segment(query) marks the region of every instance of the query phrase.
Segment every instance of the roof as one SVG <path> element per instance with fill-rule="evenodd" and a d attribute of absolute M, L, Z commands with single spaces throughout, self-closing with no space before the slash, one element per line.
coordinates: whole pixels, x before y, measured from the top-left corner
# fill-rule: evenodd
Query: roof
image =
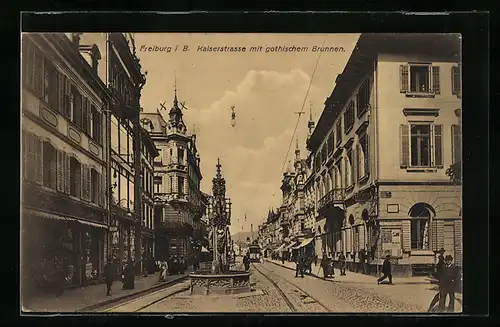
<path fill-rule="evenodd" d="M 335 81 L 335 87 L 332 92 L 325 102 L 325 107 L 312 134 L 307 142 L 308 149 L 314 152 L 318 149 L 324 137 L 332 126 L 339 114 L 342 110 L 345 103 L 360 80 L 372 66 L 377 54 L 382 53 L 415 53 L 432 55 L 449 58 L 452 61 L 460 61 L 461 40 L 459 34 L 403 33 L 365 33 L 360 36 L 356 45 L 342 73 L 338 75 Z"/>

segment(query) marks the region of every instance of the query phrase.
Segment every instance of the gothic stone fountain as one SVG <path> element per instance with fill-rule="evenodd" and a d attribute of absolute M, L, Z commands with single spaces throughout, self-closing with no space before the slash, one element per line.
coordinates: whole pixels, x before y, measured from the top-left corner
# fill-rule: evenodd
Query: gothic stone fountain
<path fill-rule="evenodd" d="M 230 203 L 226 197 L 226 191 L 225 180 L 221 173 L 221 166 L 219 158 L 218 160 L 216 177 L 213 180 L 211 211 L 209 215 L 209 220 L 211 231 L 211 240 L 213 252 L 213 258 L 211 270 L 190 274 L 190 295 L 225 295 L 246 293 L 251 291 L 250 279 L 251 273 L 244 271 L 231 270 L 229 260 L 231 247 L 229 227 L 231 214 Z"/>

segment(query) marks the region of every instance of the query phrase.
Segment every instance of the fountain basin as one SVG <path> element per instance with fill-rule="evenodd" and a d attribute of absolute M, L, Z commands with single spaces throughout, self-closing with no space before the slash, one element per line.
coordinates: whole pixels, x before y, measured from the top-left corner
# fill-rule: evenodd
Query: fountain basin
<path fill-rule="evenodd" d="M 250 278 L 251 274 L 250 272 L 242 271 L 232 271 L 222 274 L 198 273 L 190 274 L 190 295 L 225 295 L 238 294 L 247 292 L 251 292 Z"/>

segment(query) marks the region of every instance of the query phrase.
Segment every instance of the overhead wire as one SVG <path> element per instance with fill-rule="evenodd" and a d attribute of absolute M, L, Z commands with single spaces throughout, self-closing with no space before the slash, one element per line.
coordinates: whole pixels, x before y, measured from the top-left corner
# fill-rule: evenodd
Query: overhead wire
<path fill-rule="evenodd" d="M 301 107 L 300 112 L 302 112 L 308 96 L 312 83 L 313 80 L 321 57 L 322 52 L 320 52 L 314 69 L 304 98 L 303 103 Z M 284 163 L 283 163 L 280 175 L 283 174 L 284 168 L 285 168 L 288 157 L 291 147 L 293 143 L 294 137 L 300 121 L 301 115 L 302 114 L 299 114 L 297 120 L 291 139 L 285 158 Z M 323 46 L 325 45 L 326 39 L 323 42 Z"/>

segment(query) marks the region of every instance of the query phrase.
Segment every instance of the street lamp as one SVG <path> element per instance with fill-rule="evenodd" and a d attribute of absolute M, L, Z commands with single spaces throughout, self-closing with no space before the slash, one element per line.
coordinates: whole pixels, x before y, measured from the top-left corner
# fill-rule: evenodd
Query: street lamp
<path fill-rule="evenodd" d="M 232 109 L 231 116 L 231 126 L 234 127 L 235 127 L 236 123 L 235 117 L 236 119 L 235 110 L 234 112 L 235 107 L 233 106 L 231 106 L 231 111 Z"/>

